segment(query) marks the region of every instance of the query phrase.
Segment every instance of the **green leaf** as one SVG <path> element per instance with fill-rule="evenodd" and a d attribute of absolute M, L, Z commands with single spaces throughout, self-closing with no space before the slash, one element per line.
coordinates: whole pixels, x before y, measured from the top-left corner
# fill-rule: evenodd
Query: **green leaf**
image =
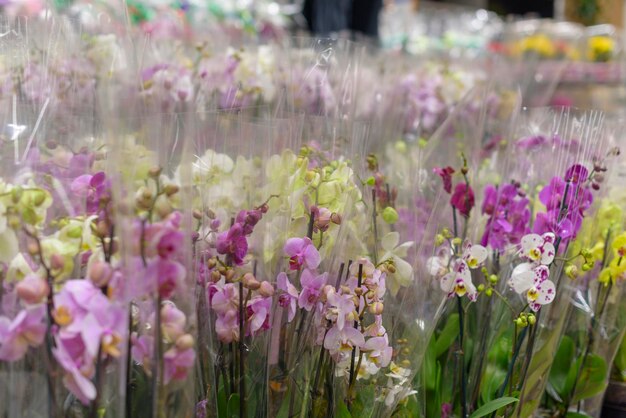
<path fill-rule="evenodd" d="M 600 393 L 604 390 L 607 384 L 608 367 L 604 359 L 596 354 L 589 354 L 586 359 L 584 367 L 581 371 L 576 387 L 576 391 L 571 402 L 575 403 L 583 399 L 587 399 Z M 576 374 L 582 362 L 582 357 L 580 357 L 570 372 L 572 385 L 576 377 Z M 567 379 L 570 380 L 570 375 Z"/>
<path fill-rule="evenodd" d="M 504 380 L 506 376 L 506 371 L 501 369 L 494 365 L 488 365 L 482 380 L 481 389 L 481 398 L 483 402 L 487 403 L 495 399 L 497 395 L 498 390 Z"/>
<path fill-rule="evenodd" d="M 240 408 L 240 398 L 239 394 L 235 393 L 232 393 L 228 401 L 227 410 L 227 417 L 230 418 L 240 418 L 241 413 Z"/>
<path fill-rule="evenodd" d="M 568 412 L 567 413 L 565 417 L 566 418 L 591 418 L 591 416 L 584 413 L 578 412 L 570 412 L 572 411 Z"/>
<path fill-rule="evenodd" d="M 494 412 L 503 407 L 508 405 L 520 401 L 516 398 L 510 397 L 500 397 L 502 398 L 495 399 L 487 403 L 473 412 L 470 416 L 470 418 L 477 418 L 486 416 Z"/>
<path fill-rule="evenodd" d="M 339 401 L 337 407 L 337 418 L 352 418 L 352 416 L 346 405 L 343 401 Z"/>
<path fill-rule="evenodd" d="M 219 388 L 218 392 L 217 401 L 217 410 L 218 408 L 217 414 L 219 418 L 226 418 L 227 416 L 227 401 L 225 389 L 223 385 Z"/>
<path fill-rule="evenodd" d="M 450 315 L 444 327 L 439 335 L 436 340 L 435 349 L 435 355 L 437 359 L 448 350 L 458 336 L 459 332 L 459 317 L 456 313 Z"/>
<path fill-rule="evenodd" d="M 575 352 L 575 348 L 574 341 L 568 336 L 563 336 L 552 365 L 549 378 L 549 382 L 557 393 L 561 399 L 565 399 L 569 396 L 572 387 L 569 385 L 568 376 L 572 368 L 572 364 L 574 360 Z"/>
<path fill-rule="evenodd" d="M 436 384 L 437 370 L 437 363 L 435 351 L 435 337 L 433 336 L 428 344 L 427 349 L 425 353 L 424 364 L 424 373 L 425 387 L 431 390 L 435 390 L 437 386 Z"/>
<path fill-rule="evenodd" d="M 615 366 L 618 370 L 619 374 L 623 374 L 626 370 L 626 334 L 625 334 L 615 358 L 614 364 Z"/>
<path fill-rule="evenodd" d="M 284 398 L 278 412 L 276 416 L 276 418 L 288 418 L 289 414 L 289 411 L 290 397 L 288 393 Z"/>

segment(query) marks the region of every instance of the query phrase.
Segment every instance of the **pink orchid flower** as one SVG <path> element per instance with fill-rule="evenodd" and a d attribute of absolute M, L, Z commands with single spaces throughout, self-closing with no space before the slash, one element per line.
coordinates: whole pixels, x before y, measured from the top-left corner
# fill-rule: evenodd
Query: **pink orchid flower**
<path fill-rule="evenodd" d="M 157 258 L 149 262 L 146 273 L 149 288 L 156 284 L 159 295 L 164 299 L 170 298 L 176 290 L 180 288 L 183 283 L 186 273 L 185 267 L 181 264 L 179 262 L 162 258 Z"/>
<path fill-rule="evenodd" d="M 391 361 L 393 350 L 389 345 L 387 336 L 385 336 L 370 338 L 365 344 L 362 348 L 362 351 L 367 352 L 369 360 L 375 364 L 379 368 L 387 367 Z"/>
<path fill-rule="evenodd" d="M 164 381 L 166 384 L 173 380 L 177 381 L 181 381 L 186 379 L 190 369 L 194 366 L 195 356 L 195 351 L 191 348 L 187 348 L 182 350 L 177 347 L 172 347 L 164 353 L 163 360 L 164 358 Z"/>
<path fill-rule="evenodd" d="M 237 311 L 229 310 L 223 315 L 219 315 L 216 321 L 216 332 L 220 341 L 224 343 L 228 343 L 239 340 L 239 326 L 238 315 Z"/>
<path fill-rule="evenodd" d="M 92 361 L 86 362 L 83 355 L 85 346 L 81 346 L 81 340 L 79 338 L 74 341 L 69 341 L 57 345 L 53 350 L 53 354 L 56 359 L 64 370 L 63 382 L 67 389 L 78 398 L 80 402 L 86 405 L 96 397 L 96 389 L 91 380 L 94 372 Z"/>
<path fill-rule="evenodd" d="M 319 253 L 309 238 L 305 237 L 306 238 L 292 238 L 288 239 L 284 247 L 284 251 L 290 258 L 289 262 L 291 270 L 298 270 L 304 266 L 305 266 L 309 269 L 313 269 L 317 268 L 321 260 Z"/>
<path fill-rule="evenodd" d="M 270 328 L 270 315 L 272 303 L 272 297 L 255 297 L 247 304 L 248 329 L 245 335 L 254 336 L 260 330 L 265 330 Z"/>
<path fill-rule="evenodd" d="M 277 288 L 283 291 L 278 298 L 278 302 L 281 307 L 288 309 L 287 322 L 291 322 L 295 316 L 297 308 L 298 294 L 297 290 L 293 284 L 291 284 L 287 276 L 284 272 L 280 272 L 277 278 Z"/>
<path fill-rule="evenodd" d="M 225 315 L 231 312 L 237 313 L 239 308 L 239 291 L 238 286 L 232 283 L 226 283 L 222 288 L 217 290 L 213 295 L 211 299 L 211 308 L 219 315 Z"/>
<path fill-rule="evenodd" d="M 306 268 L 302 273 L 300 280 L 301 281 L 302 289 L 298 299 L 299 306 L 307 311 L 311 311 L 318 301 L 321 291 L 327 280 L 327 273 L 316 275 Z"/>
<path fill-rule="evenodd" d="M 360 348 L 366 343 L 363 335 L 359 330 L 352 327 L 345 327 L 341 330 L 336 326 L 332 326 L 328 332 L 324 341 L 324 347 L 334 356 L 340 355 L 343 353 L 351 352 L 354 347 Z"/>
<path fill-rule="evenodd" d="M 45 279 L 31 273 L 16 285 L 16 291 L 19 298 L 25 303 L 31 305 L 40 303 L 49 295 L 49 287 Z"/>
<path fill-rule="evenodd" d="M 171 302 L 166 302 L 162 305 L 160 314 L 161 316 L 161 326 L 163 337 L 167 340 L 172 342 L 175 341 L 184 334 L 186 323 L 186 315 Z"/>
<path fill-rule="evenodd" d="M 36 347 L 43 343 L 46 330 L 46 326 L 44 321 L 46 312 L 44 305 L 33 307 L 21 310 L 13 320 L 0 315 L 0 360 L 7 361 L 15 361 L 23 357 L 26 353 L 29 347 Z"/>
<path fill-rule="evenodd" d="M 352 315 L 355 310 L 355 305 L 352 298 L 352 295 L 345 295 L 334 292 L 329 294 L 327 299 L 329 308 L 327 311 L 326 318 L 335 322 L 338 329 L 340 330 L 344 328 L 348 316 Z M 348 320 L 352 320 L 355 318 L 351 318 Z"/>

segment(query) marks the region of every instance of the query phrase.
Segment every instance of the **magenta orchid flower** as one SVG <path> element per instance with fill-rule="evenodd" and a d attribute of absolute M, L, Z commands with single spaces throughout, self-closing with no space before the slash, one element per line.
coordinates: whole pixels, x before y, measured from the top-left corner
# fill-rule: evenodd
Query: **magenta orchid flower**
<path fill-rule="evenodd" d="M 308 237 L 303 238 L 289 238 L 284 247 L 284 251 L 290 258 L 289 262 L 291 270 L 298 270 L 304 266 L 309 269 L 316 269 L 320 263 L 321 259 L 318 251 L 312 242 Z"/>
<path fill-rule="evenodd" d="M 92 214 L 97 212 L 100 206 L 101 199 L 109 196 L 109 186 L 104 172 L 99 172 L 93 175 L 87 174 L 79 176 L 72 181 L 70 189 L 75 196 L 86 199 L 85 200 L 87 214 Z"/>
<path fill-rule="evenodd" d="M 441 177 L 444 185 L 444 189 L 449 195 L 452 190 L 452 176 L 456 170 L 449 166 L 444 168 L 438 167 L 433 168 L 433 172 Z"/>
<path fill-rule="evenodd" d="M 457 184 L 451 197 L 450 202 L 453 207 L 458 210 L 460 214 L 466 217 L 469 217 L 470 211 L 474 207 L 475 203 L 474 193 L 471 187 L 465 183 L 463 182 Z"/>
<path fill-rule="evenodd" d="M 150 261 L 147 267 L 146 274 L 147 285 L 148 289 L 155 289 L 162 298 L 165 299 L 169 298 L 182 286 L 186 273 L 185 267 L 178 262 L 158 257 Z"/>
<path fill-rule="evenodd" d="M 217 238 L 216 246 L 217 252 L 231 257 L 231 261 L 236 265 L 242 265 L 248 250 L 248 243 L 244 234 L 244 230 L 241 224 L 235 223 L 228 231 L 220 233 Z"/>

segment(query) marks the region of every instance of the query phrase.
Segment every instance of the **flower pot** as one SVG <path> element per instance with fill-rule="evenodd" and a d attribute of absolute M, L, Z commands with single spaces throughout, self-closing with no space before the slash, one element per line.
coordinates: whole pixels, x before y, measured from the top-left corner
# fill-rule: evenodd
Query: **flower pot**
<path fill-rule="evenodd" d="M 626 418 L 626 382 L 610 381 L 605 395 L 602 413 L 602 418 Z"/>

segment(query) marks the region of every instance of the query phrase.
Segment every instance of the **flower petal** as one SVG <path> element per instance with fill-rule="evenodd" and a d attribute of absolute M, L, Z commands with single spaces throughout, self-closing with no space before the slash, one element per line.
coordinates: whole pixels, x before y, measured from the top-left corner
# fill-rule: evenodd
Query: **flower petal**
<path fill-rule="evenodd" d="M 524 236 L 521 240 L 521 246 L 523 254 L 527 254 L 531 249 L 536 248 L 542 244 L 543 240 L 541 236 L 537 234 L 529 234 Z"/>
<path fill-rule="evenodd" d="M 381 243 L 382 248 L 386 251 L 390 251 L 389 252 L 393 251 L 398 244 L 399 242 L 400 236 L 398 232 L 394 231 L 395 232 L 390 232 L 383 237 Z"/>
<path fill-rule="evenodd" d="M 514 291 L 520 294 L 528 290 L 534 284 L 535 274 L 530 263 L 522 263 L 515 268 L 512 273 L 511 277 L 509 281 L 509 285 L 513 288 Z"/>
<path fill-rule="evenodd" d="M 539 295 L 536 302 L 542 305 L 548 304 L 552 302 L 555 298 L 556 292 L 555 284 L 549 280 L 544 280 L 537 288 L 539 291 Z"/>

